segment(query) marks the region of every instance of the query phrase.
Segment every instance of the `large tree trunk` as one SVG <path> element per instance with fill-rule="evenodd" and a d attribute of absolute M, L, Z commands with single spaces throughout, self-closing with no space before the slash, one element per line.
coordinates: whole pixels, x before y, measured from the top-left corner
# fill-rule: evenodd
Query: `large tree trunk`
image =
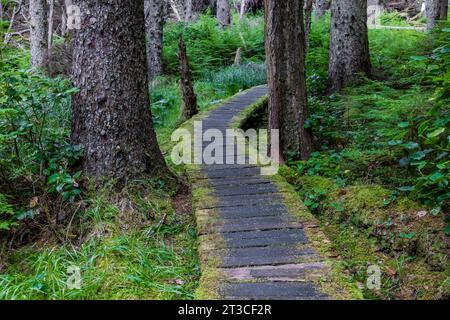
<path fill-rule="evenodd" d="M 358 73 L 364 73 L 369 76 L 371 72 L 371 65 L 369 49 L 367 22 L 367 0 L 340 0 L 338 1 L 332 1 L 331 10 L 331 30 L 330 51 L 329 74 L 329 94 L 337 91 L 354 79 Z"/>
<path fill-rule="evenodd" d="M 231 17 L 230 6 L 228 2 L 228 0 L 217 0 L 217 19 L 220 27 L 223 28 L 230 25 L 231 21 Z"/>
<path fill-rule="evenodd" d="M 40 68 L 44 67 L 47 55 L 48 43 L 48 14 L 47 0 L 30 0 L 29 4 L 30 18 L 30 53 L 31 57 L 30 61 L 32 68 Z"/>
<path fill-rule="evenodd" d="M 440 18 L 441 8 L 441 0 L 426 0 L 426 8 L 427 26 L 427 30 L 431 30 L 435 27 L 437 22 Z"/>
<path fill-rule="evenodd" d="M 80 90 L 73 98 L 73 117 L 72 142 L 77 145 L 82 145 L 85 153 L 83 167 L 86 174 L 94 177 L 99 183 L 104 178 L 115 179 L 121 184 L 125 184 L 131 179 L 144 177 L 167 176 L 168 170 L 158 145 L 152 122 L 148 89 L 147 65 L 145 39 L 144 0 L 77 0 L 73 2 L 81 8 L 81 29 L 75 32 L 73 74 L 74 85 Z"/>
<path fill-rule="evenodd" d="M 440 16 L 440 20 L 446 21 L 447 19 L 448 21 L 448 0 L 441 0 Z"/>
<path fill-rule="evenodd" d="M 266 27 L 266 51 L 268 70 L 269 98 L 269 115 L 270 129 L 280 129 L 280 158 L 286 160 L 289 154 L 293 154 L 297 158 L 305 160 L 309 158 L 312 147 L 310 132 L 305 127 L 305 121 L 308 117 L 305 64 L 305 38 L 303 10 L 303 0 L 266 0 L 265 5 Z"/>
<path fill-rule="evenodd" d="M 331 0 L 316 0 L 316 17 L 319 19 L 321 19 L 330 8 L 331 4 Z"/>
<path fill-rule="evenodd" d="M 148 70 L 149 80 L 152 81 L 154 77 L 163 74 L 163 39 L 164 17 L 164 0 L 145 0 L 146 26 L 149 40 L 148 43 L 147 55 L 148 61 Z"/>
<path fill-rule="evenodd" d="M 184 120 L 188 120 L 198 113 L 197 98 L 194 91 L 192 78 L 189 65 L 186 48 L 186 45 L 182 37 L 179 40 L 179 49 L 180 71 L 180 87 L 182 95 L 183 101 L 183 112 L 182 117 Z"/>

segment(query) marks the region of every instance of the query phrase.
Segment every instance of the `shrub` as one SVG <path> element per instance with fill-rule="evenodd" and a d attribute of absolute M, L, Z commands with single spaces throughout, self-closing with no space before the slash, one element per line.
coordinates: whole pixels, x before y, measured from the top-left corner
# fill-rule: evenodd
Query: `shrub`
<path fill-rule="evenodd" d="M 70 103 L 70 98 L 75 89 L 71 87 L 68 81 L 59 78 L 50 79 L 38 73 L 31 72 L 21 68 L 21 61 L 22 51 L 11 51 L 0 62 L 0 188 L 12 196 L 17 193 L 21 199 L 26 201 L 27 192 L 32 193 L 38 192 L 39 186 L 45 186 L 45 182 L 48 178 L 48 191 L 61 193 L 66 200 L 72 200 L 80 192 L 75 190 L 77 185 L 75 181 L 70 188 L 67 184 L 70 179 L 74 180 L 79 174 L 72 175 L 69 168 L 81 157 L 81 148 L 72 146 L 69 142 L 71 114 Z"/>

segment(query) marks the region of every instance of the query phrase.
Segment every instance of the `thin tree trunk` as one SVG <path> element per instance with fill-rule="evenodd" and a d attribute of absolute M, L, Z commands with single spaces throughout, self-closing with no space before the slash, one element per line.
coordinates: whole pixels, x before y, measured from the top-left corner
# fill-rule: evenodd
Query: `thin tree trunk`
<path fill-rule="evenodd" d="M 68 19 L 68 11 L 67 13 L 68 8 L 72 5 L 72 0 L 60 0 L 63 13 L 62 16 L 62 25 L 61 29 L 62 31 L 61 33 L 63 37 L 68 33 L 68 29 L 67 25 Z"/>
<path fill-rule="evenodd" d="M 48 18 L 48 39 L 47 58 L 49 60 L 51 60 L 53 43 L 53 34 L 54 30 L 53 26 L 54 10 L 54 0 L 48 0 L 49 9 Z"/>
<path fill-rule="evenodd" d="M 312 21 L 312 13 L 314 0 L 305 0 L 305 9 L 304 7 L 305 15 L 305 36 L 306 50 L 308 50 L 309 46 L 309 36 L 311 31 Z"/>
<path fill-rule="evenodd" d="M 192 22 L 198 20 L 199 17 L 202 12 L 210 5 L 210 1 L 200 0 L 185 0 L 185 21 L 188 22 Z"/>
<path fill-rule="evenodd" d="M 240 6 L 239 17 L 239 22 L 242 22 L 243 19 L 247 10 L 248 0 L 241 0 Z M 239 47 L 236 52 L 235 58 L 234 61 L 234 65 L 241 65 L 242 59 L 242 54 L 243 48 Z M 246 48 L 246 44 L 243 33 L 240 30 L 239 35 L 241 40 L 244 47 L 245 48 Z"/>
<path fill-rule="evenodd" d="M 316 17 L 319 19 L 321 19 L 331 7 L 331 0 L 316 0 Z M 340 0 L 336 0 L 338 1 Z"/>
<path fill-rule="evenodd" d="M 48 43 L 48 20 L 47 15 L 48 11 L 47 4 L 47 0 L 30 0 L 29 4 L 30 18 L 30 57 L 31 55 L 30 63 L 33 68 L 40 68 L 44 67 L 47 55 Z"/>
<path fill-rule="evenodd" d="M 197 98 L 194 91 L 192 77 L 190 71 L 186 48 L 186 45 L 182 37 L 179 40 L 179 49 L 180 71 L 180 88 L 182 93 L 183 103 L 183 112 L 182 116 L 184 120 L 190 119 L 191 118 L 198 113 Z"/>
<path fill-rule="evenodd" d="M 244 17 L 246 13 L 248 6 L 248 1 L 250 0 L 241 0 L 240 10 L 239 13 L 239 17 L 241 21 Z"/>
<path fill-rule="evenodd" d="M 311 134 L 305 127 L 305 122 L 308 116 L 305 63 L 305 36 L 303 15 L 304 5 L 303 0 L 267 0 L 265 4 L 266 26 L 266 51 L 268 70 L 269 98 L 269 121 L 271 130 L 280 129 L 280 158 L 286 160 L 290 154 L 297 158 L 305 160 L 309 158 L 312 149 Z"/>
<path fill-rule="evenodd" d="M 76 87 L 80 90 L 73 98 L 73 114 L 72 143 L 84 146 L 83 168 L 86 174 L 95 178 L 99 184 L 105 179 L 114 179 L 121 184 L 126 184 L 130 179 L 152 177 L 168 177 L 170 174 L 158 145 L 152 121 L 148 88 L 147 66 L 145 37 L 144 0 L 125 1 L 121 0 L 77 0 L 73 2 L 81 8 L 82 29 L 75 31 L 74 46 L 73 80 Z"/>
<path fill-rule="evenodd" d="M 181 16 L 180 10 L 177 5 L 177 3 L 173 0 L 168 0 L 170 3 L 171 8 L 175 15 L 177 20 L 181 22 L 182 20 L 183 22 L 182 14 Z"/>
<path fill-rule="evenodd" d="M 367 0 L 341 0 L 337 1 L 333 1 L 331 7 L 331 28 L 330 51 L 329 76 L 329 94 L 337 91 L 350 82 L 355 79 L 358 73 L 364 73 L 369 76 L 371 72 L 371 64 L 369 50 L 367 19 Z"/>
<path fill-rule="evenodd" d="M 224 28 L 230 25 L 231 21 L 231 16 L 230 7 L 228 1 L 229 0 L 217 0 L 217 17 L 218 23 L 221 28 Z"/>
<path fill-rule="evenodd" d="M 148 47 L 147 51 L 148 65 L 148 72 L 149 80 L 152 81 L 154 77 L 163 74 L 163 39 L 164 17 L 164 0 L 146 0 L 145 4 L 146 6 L 145 13 L 146 11 L 146 25 L 148 36 Z"/>
<path fill-rule="evenodd" d="M 448 19 L 448 0 L 441 0 L 440 16 L 440 20 L 447 21 Z"/>
<path fill-rule="evenodd" d="M 435 27 L 437 22 L 440 18 L 441 8 L 441 0 L 426 0 L 426 8 L 427 26 L 427 30 L 431 30 Z"/>

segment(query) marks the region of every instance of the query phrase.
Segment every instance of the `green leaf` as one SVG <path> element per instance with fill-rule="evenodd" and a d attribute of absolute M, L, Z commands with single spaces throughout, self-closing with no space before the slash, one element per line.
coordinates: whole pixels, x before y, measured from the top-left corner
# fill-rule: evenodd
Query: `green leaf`
<path fill-rule="evenodd" d="M 446 129 L 447 128 L 439 128 L 432 132 L 428 134 L 427 133 L 427 138 L 434 138 L 442 134 Z"/>
<path fill-rule="evenodd" d="M 408 239 L 412 239 L 416 234 L 416 232 L 404 233 L 403 232 L 399 234 L 400 239 L 401 238 Z"/>
<path fill-rule="evenodd" d="M 400 122 L 398 125 L 399 128 L 405 128 L 409 127 L 410 123 L 409 125 L 409 122 Z"/>
<path fill-rule="evenodd" d="M 411 58 L 410 56 L 411 60 L 418 61 L 423 61 L 428 60 L 428 57 L 424 56 L 411 56 Z"/>
<path fill-rule="evenodd" d="M 415 142 L 409 142 L 405 144 L 403 144 L 403 148 L 404 147 L 410 150 L 417 149 L 419 146 L 419 144 Z"/>
<path fill-rule="evenodd" d="M 437 208 L 433 208 L 431 211 L 431 214 L 434 216 L 440 215 L 439 214 L 441 211 L 441 207 L 435 207 Z"/>
<path fill-rule="evenodd" d="M 397 188 L 399 191 L 405 192 L 408 192 L 413 191 L 415 187 L 413 186 L 404 186 Z"/>
<path fill-rule="evenodd" d="M 433 173 L 429 178 L 432 182 L 436 182 L 443 178 L 444 176 L 445 175 L 440 172 L 441 171 L 437 171 Z"/>
<path fill-rule="evenodd" d="M 445 229 L 444 231 L 447 236 L 449 236 L 450 234 L 450 224 L 448 224 Z"/>
<path fill-rule="evenodd" d="M 335 203 L 331 203 L 331 206 L 338 212 L 342 212 L 346 209 L 342 206 L 342 204 L 334 202 Z"/>

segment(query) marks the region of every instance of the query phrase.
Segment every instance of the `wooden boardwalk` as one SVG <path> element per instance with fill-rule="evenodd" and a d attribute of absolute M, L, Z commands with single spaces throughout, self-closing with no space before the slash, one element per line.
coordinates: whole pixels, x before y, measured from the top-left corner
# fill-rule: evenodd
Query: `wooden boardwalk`
<path fill-rule="evenodd" d="M 197 213 L 200 219 L 215 219 L 211 227 L 201 231 L 200 241 L 203 252 L 203 260 L 216 259 L 213 272 L 209 269 L 209 273 L 219 274 L 218 279 L 217 298 L 226 299 L 325 299 L 326 295 L 322 293 L 314 282 L 310 280 L 313 274 L 323 273 L 324 267 L 321 258 L 310 245 L 300 221 L 289 214 L 284 202 L 283 196 L 278 190 L 276 184 L 267 177 L 261 176 L 261 169 L 255 165 L 242 165 L 230 164 L 204 165 L 200 168 L 201 176 L 196 182 L 207 185 L 215 201 L 211 203 L 200 203 Z M 232 119 L 267 93 L 267 87 L 257 87 L 235 97 L 211 112 L 203 120 L 203 131 L 210 129 L 218 129 L 224 132 L 230 125 Z M 228 157 L 224 146 L 224 158 Z M 206 265 L 208 260 L 201 263 Z"/>

